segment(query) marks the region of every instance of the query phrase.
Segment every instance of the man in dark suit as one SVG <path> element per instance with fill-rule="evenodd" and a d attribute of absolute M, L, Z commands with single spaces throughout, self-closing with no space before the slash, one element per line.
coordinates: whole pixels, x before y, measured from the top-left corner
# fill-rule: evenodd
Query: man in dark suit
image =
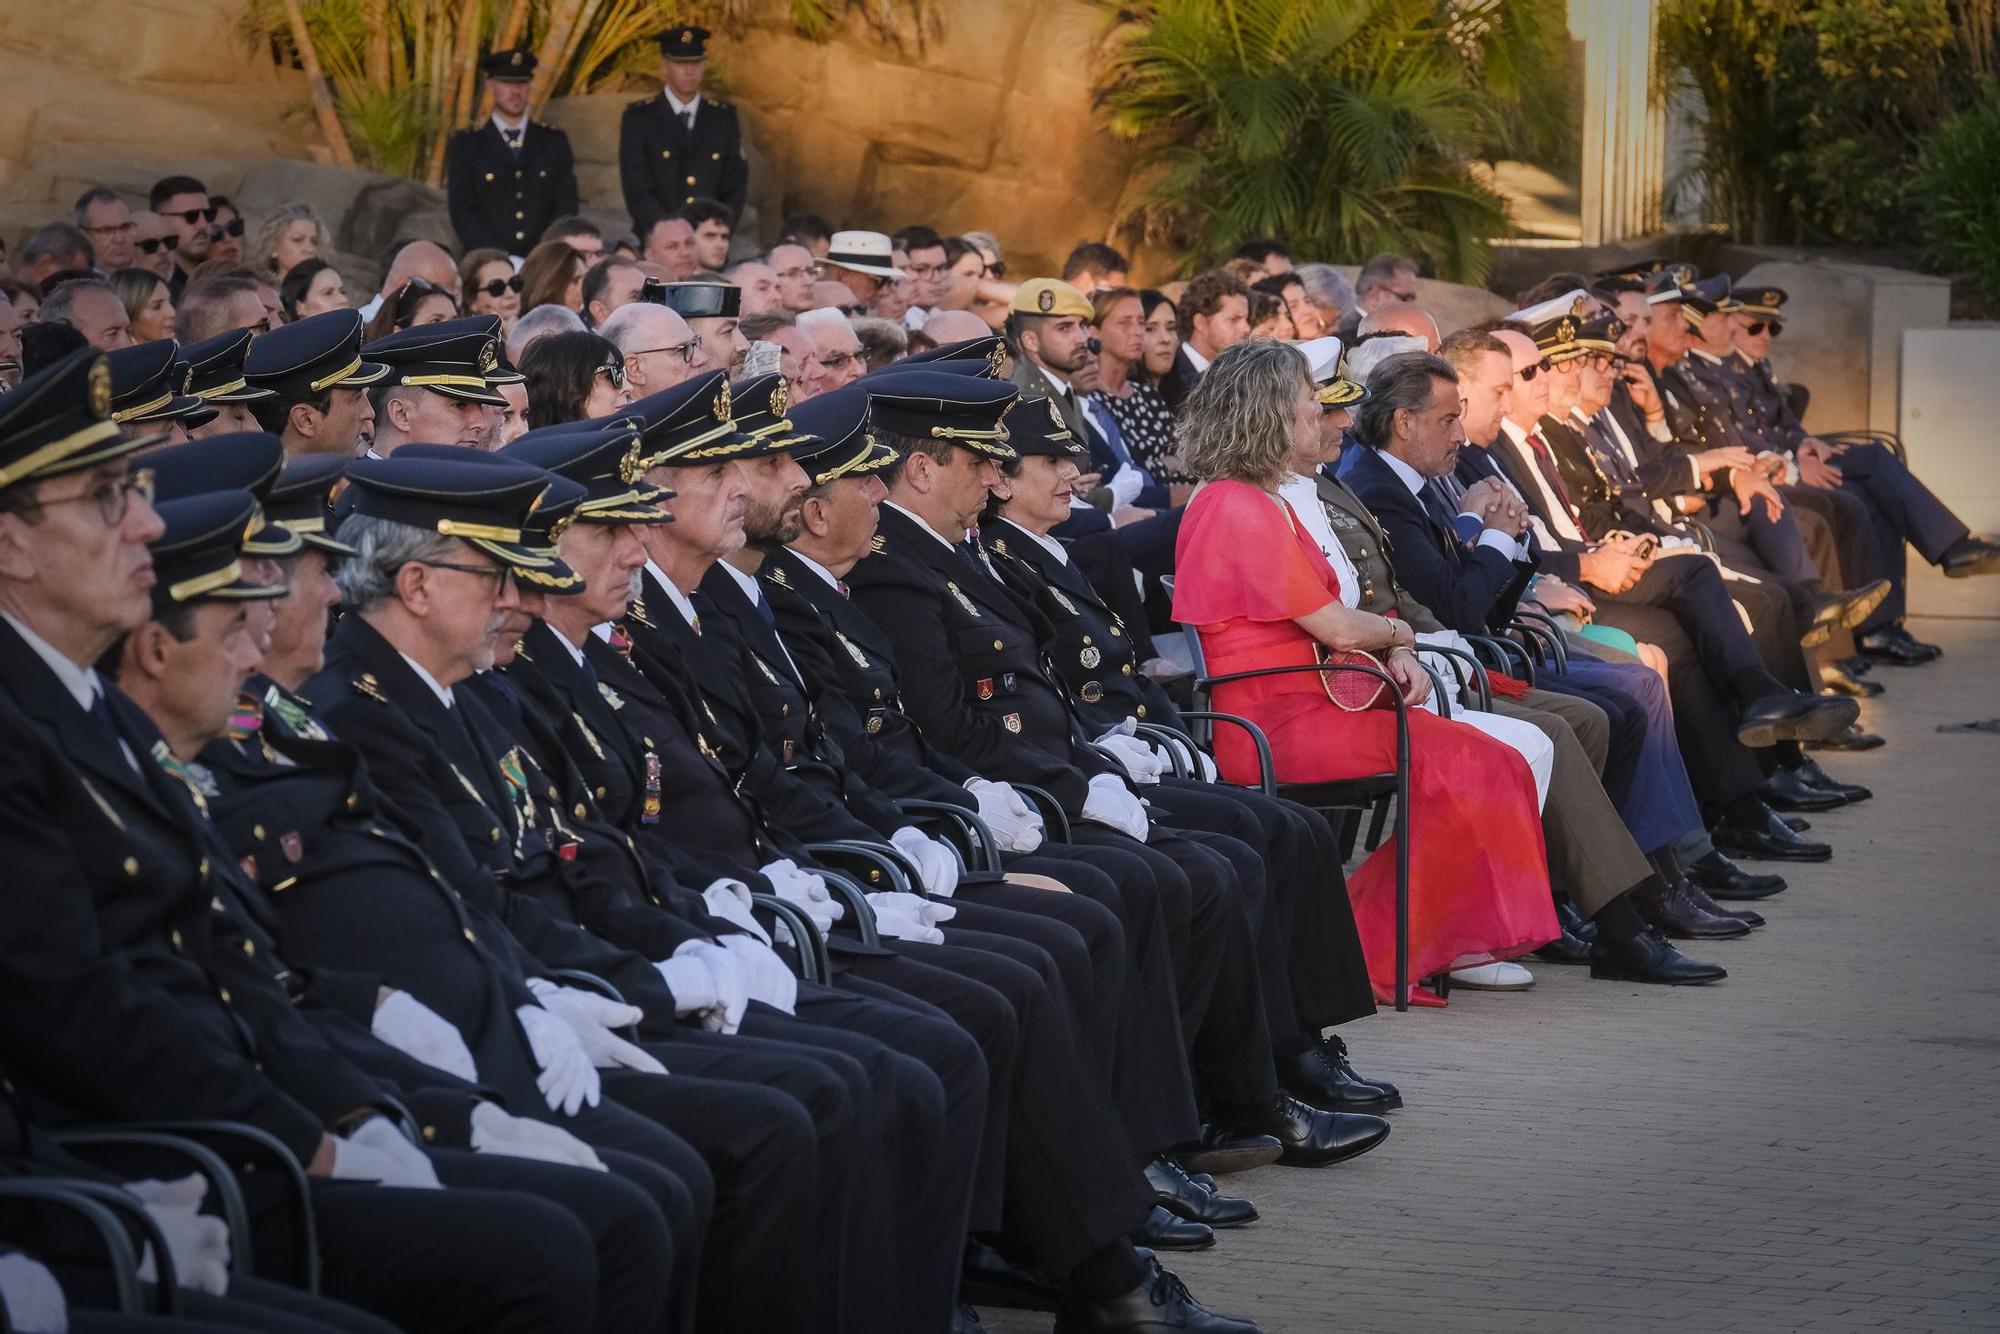
<path fill-rule="evenodd" d="M 538 60 L 530 51 L 518 48 L 493 52 L 479 62 L 495 109 L 486 124 L 455 131 L 447 146 L 447 193 L 451 221 L 464 251 L 491 246 L 518 257 L 526 255 L 553 221 L 578 211 L 578 190 L 570 144 L 565 132 L 528 119 L 529 92 Z"/>
<path fill-rule="evenodd" d="M 619 149 L 620 178 L 626 206 L 638 233 L 643 235 L 654 222 L 702 197 L 719 200 L 740 223 L 749 179 L 736 108 L 702 95 L 708 29 L 684 24 L 658 33 L 665 87 L 660 95 L 629 104 L 621 117 Z"/>

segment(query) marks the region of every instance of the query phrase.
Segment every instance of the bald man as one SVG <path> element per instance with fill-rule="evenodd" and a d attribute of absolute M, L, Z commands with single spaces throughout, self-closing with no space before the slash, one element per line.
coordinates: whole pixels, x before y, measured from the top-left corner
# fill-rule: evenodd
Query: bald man
<path fill-rule="evenodd" d="M 624 358 L 627 384 L 635 398 L 658 393 L 717 365 L 716 353 L 704 345 L 681 315 L 665 307 L 645 302 L 634 302 L 613 312 L 598 332 L 615 344 Z"/>
<path fill-rule="evenodd" d="M 411 278 L 419 278 L 434 287 L 455 297 L 459 286 L 456 264 L 451 255 L 436 243 L 414 240 L 398 251 L 374 298 L 361 309 L 364 321 L 372 320 L 389 294 L 398 293 Z"/>
<path fill-rule="evenodd" d="M 1435 354 L 1441 343 L 1441 337 L 1434 319 L 1415 305 L 1402 304 L 1383 308 L 1363 318 L 1357 330 L 1357 337 L 1366 337 L 1373 334 L 1394 334 L 1423 339 L 1425 351 Z"/>

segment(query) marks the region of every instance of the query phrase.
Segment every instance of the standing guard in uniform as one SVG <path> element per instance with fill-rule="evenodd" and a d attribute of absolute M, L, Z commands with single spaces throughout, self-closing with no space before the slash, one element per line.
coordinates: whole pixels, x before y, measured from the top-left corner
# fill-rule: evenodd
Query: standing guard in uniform
<path fill-rule="evenodd" d="M 517 257 L 526 256 L 552 222 L 578 211 L 578 189 L 571 148 L 566 133 L 528 118 L 529 92 L 538 60 L 529 50 L 517 48 L 492 52 L 479 62 L 495 110 L 486 124 L 455 131 L 447 146 L 447 194 L 451 222 L 464 250 L 493 247 Z"/>
<path fill-rule="evenodd" d="M 726 205 L 739 221 L 747 194 L 748 174 L 736 108 L 702 94 L 708 29 L 684 24 L 658 33 L 665 87 L 660 95 L 628 104 L 620 123 L 619 160 L 621 188 L 637 234 L 644 236 L 655 222 L 699 198 L 712 198 Z"/>

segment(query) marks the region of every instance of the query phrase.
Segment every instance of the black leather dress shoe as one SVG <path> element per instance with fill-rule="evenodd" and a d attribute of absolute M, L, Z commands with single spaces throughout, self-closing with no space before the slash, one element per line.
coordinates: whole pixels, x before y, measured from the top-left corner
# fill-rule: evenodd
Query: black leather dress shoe
<path fill-rule="evenodd" d="M 1725 939 L 1746 936 L 1751 928 L 1742 922 L 1713 915 L 1702 910 L 1692 899 L 1685 879 L 1663 887 L 1650 885 L 1634 891 L 1629 897 L 1636 911 L 1647 923 L 1672 939 Z"/>
<path fill-rule="evenodd" d="M 1147 1181 L 1154 1191 L 1156 1204 L 1185 1220 L 1217 1228 L 1240 1227 L 1259 1218 L 1257 1207 L 1249 1200 L 1217 1194 L 1212 1183 L 1204 1186 L 1172 1160 L 1156 1158 L 1148 1162 L 1144 1170 Z"/>
<path fill-rule="evenodd" d="M 1871 615 L 1891 591 L 1891 583 L 1885 579 L 1878 579 L 1856 590 L 1834 590 L 1813 595 L 1811 623 L 1801 643 L 1809 647 L 1825 642 L 1835 631 L 1859 626 Z"/>
<path fill-rule="evenodd" d="M 1679 885 L 1696 907 L 1712 916 L 1739 921 L 1753 929 L 1766 925 L 1766 920 L 1755 910 L 1733 910 L 1724 907 L 1693 882 L 1684 880 Z"/>
<path fill-rule="evenodd" d="M 1211 1248 L 1215 1243 L 1214 1233 L 1206 1224 L 1183 1219 L 1163 1206 L 1155 1205 L 1140 1229 L 1132 1236 L 1135 1243 L 1156 1250 L 1199 1250 Z"/>
<path fill-rule="evenodd" d="M 1737 725 L 1737 739 L 1745 746 L 1755 748 L 1767 747 L 1784 740 L 1802 741 L 1820 739 L 1834 735 L 1857 720 L 1860 706 L 1851 698 L 1814 696 L 1796 690 L 1757 699 L 1744 706 Z"/>
<path fill-rule="evenodd" d="M 1593 945 L 1590 975 L 1594 979 L 1617 980 L 1666 985 L 1693 985 L 1721 980 L 1728 975 L 1722 967 L 1690 959 L 1656 931 L 1650 929 L 1640 935 L 1621 941 L 1601 939 Z"/>
<path fill-rule="evenodd" d="M 1881 736 L 1867 732 L 1858 726 L 1851 726 L 1829 738 L 1803 743 L 1804 748 L 1814 750 L 1855 751 L 1871 750 L 1887 744 Z"/>
<path fill-rule="evenodd" d="M 1878 662 L 1896 666 L 1919 666 L 1934 661 L 1944 654 L 1940 647 L 1915 640 L 1903 625 L 1896 624 L 1863 636 L 1857 640 L 1857 646 L 1863 654 Z"/>
<path fill-rule="evenodd" d="M 1159 1267 L 1156 1260 L 1147 1259 L 1147 1279 L 1131 1292 L 1113 1299 L 1074 1299 L 1059 1309 L 1054 1327 L 1056 1334 L 1260 1334 L 1259 1327 L 1252 1322 L 1228 1317 L 1209 1310 L 1196 1301 L 1176 1275 Z"/>
<path fill-rule="evenodd" d="M 1780 876 L 1748 872 L 1720 851 L 1713 850 L 1685 867 L 1686 877 L 1714 898 L 1725 901 L 1736 900 L 1741 901 L 1768 898 L 1787 889 L 1787 882 Z"/>
<path fill-rule="evenodd" d="M 1761 826 L 1741 824 L 1728 816 L 1719 821 L 1712 833 L 1712 840 L 1716 848 L 1731 855 L 1753 859 L 1807 862 L 1825 862 L 1832 858 L 1832 850 L 1829 845 L 1804 839 L 1785 824 L 1776 813 L 1767 811 L 1765 823 Z"/>
<path fill-rule="evenodd" d="M 1345 1077 L 1381 1090 L 1389 1108 L 1400 1108 L 1404 1103 L 1398 1087 L 1388 1081 L 1363 1075 L 1353 1067 L 1345 1040 L 1336 1034 L 1322 1037 L 1319 1045 L 1328 1058 Z"/>
<path fill-rule="evenodd" d="M 1200 1139 L 1194 1144 L 1171 1150 L 1171 1156 L 1189 1172 L 1223 1175 L 1250 1170 L 1278 1161 L 1285 1147 L 1271 1134 L 1253 1131 L 1240 1131 L 1205 1123 Z"/>
<path fill-rule="evenodd" d="M 1847 798 L 1836 792 L 1810 784 L 1794 770 L 1779 768 L 1763 784 L 1759 793 L 1765 803 L 1777 811 L 1817 811 L 1830 810 L 1848 804 Z"/>
<path fill-rule="evenodd" d="M 1281 1085 L 1290 1093 L 1313 1104 L 1341 1111 L 1378 1113 L 1400 1105 L 1400 1097 L 1392 1098 L 1379 1087 L 1358 1077 L 1343 1059 L 1336 1059 L 1319 1044 L 1276 1061 Z"/>
<path fill-rule="evenodd" d="M 1535 957 L 1551 963 L 1566 964 L 1583 964 L 1589 962 L 1589 947 L 1596 928 L 1584 919 L 1567 899 L 1558 896 L 1553 902 L 1560 931 L 1558 937 L 1533 952 Z"/>
<path fill-rule="evenodd" d="M 1786 813 L 1778 817 L 1785 826 L 1795 833 L 1803 833 L 1809 831 L 1812 827 L 1810 822 L 1801 815 Z"/>
<path fill-rule="evenodd" d="M 954 1311 L 951 1326 L 951 1334 L 984 1334 L 985 1328 L 976 1311 L 969 1305 L 961 1302 Z"/>
<path fill-rule="evenodd" d="M 1281 1145 L 1280 1165 L 1318 1168 L 1354 1158 L 1371 1150 L 1389 1136 L 1389 1121 L 1369 1114 L 1327 1111 L 1307 1104 L 1282 1092 L 1266 1107 L 1252 1114 L 1241 1129 L 1274 1136 Z"/>
<path fill-rule="evenodd" d="M 1832 777 L 1815 760 L 1806 757 L 1794 772 L 1807 783 L 1817 789 L 1840 793 L 1850 804 L 1871 799 L 1874 794 L 1871 789 L 1859 785 L 1844 783 Z"/>
<path fill-rule="evenodd" d="M 1875 660 L 1864 654 L 1857 653 L 1853 656 L 1840 660 L 1838 664 L 1842 670 L 1855 677 L 1865 677 L 1871 675 L 1875 666 Z"/>
<path fill-rule="evenodd" d="M 1881 683 L 1851 673 L 1841 663 L 1822 663 L 1818 668 L 1823 692 L 1857 698 L 1867 698 L 1881 695 L 1886 689 Z"/>
<path fill-rule="evenodd" d="M 1960 578 L 2000 571 L 2000 545 L 1980 538 L 1968 536 L 1946 550 L 1939 563 L 1947 577 Z"/>
<path fill-rule="evenodd" d="M 1013 1263 L 992 1247 L 976 1240 L 968 1240 L 961 1269 L 961 1298 L 978 1305 L 1042 1311 L 1056 1311 L 1071 1295 L 1069 1289 L 1033 1269 Z"/>

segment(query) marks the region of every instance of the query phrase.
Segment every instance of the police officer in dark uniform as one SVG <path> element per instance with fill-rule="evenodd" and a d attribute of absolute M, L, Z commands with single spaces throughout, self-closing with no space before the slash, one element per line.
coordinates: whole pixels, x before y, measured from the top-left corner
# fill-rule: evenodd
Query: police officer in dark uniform
<path fill-rule="evenodd" d="M 716 198 L 740 220 L 747 192 L 748 174 L 736 109 L 701 93 L 709 31 L 699 26 L 683 25 L 658 33 L 665 87 L 660 95 L 628 104 L 621 119 L 619 149 L 620 178 L 626 206 L 638 235 L 644 236 L 653 223 L 698 198 Z"/>
<path fill-rule="evenodd" d="M 249 404 L 272 396 L 271 391 L 248 384 L 243 368 L 253 335 L 249 328 L 231 330 L 180 349 L 193 374 L 186 391 L 202 399 L 216 414 L 212 421 L 189 424 L 190 436 L 258 429 Z"/>
<path fill-rule="evenodd" d="M 216 417 L 216 410 L 191 392 L 192 368 L 182 356 L 179 344 L 170 338 L 122 348 L 106 354 L 112 377 L 112 419 L 122 425 L 163 433 L 168 442 L 184 441 L 192 427 L 206 424 Z"/>
<path fill-rule="evenodd" d="M 0 1051 L 31 1114 L 53 1126 L 100 1120 L 233 1119 L 266 1129 L 308 1170 L 326 1293 L 385 1314 L 404 1327 L 533 1330 L 562 1324 L 593 1305 L 591 1240 L 568 1211 L 512 1192 L 326 1187 L 327 1177 L 434 1185 L 438 1173 L 382 1114 L 395 1108 L 395 1093 L 348 1062 L 295 1007 L 281 965 L 221 903 L 237 894 L 234 866 L 211 837 L 191 789 L 170 770 L 177 757 L 149 718 L 91 667 L 121 637 L 146 627 L 157 606 L 192 606 L 228 588 L 253 596 L 233 567 L 249 504 L 197 507 L 154 582 L 142 546 L 168 536 L 128 458 L 146 439 L 125 437 L 109 419 L 110 380 L 100 355 L 85 350 L 54 365 L 0 401 L 0 543 L 32 542 L 42 562 L 0 632 L 5 844 L 23 880 L 18 908 L 37 928 L 8 947 L 23 953 L 0 961 L 0 987 L 10 1019 L 35 1041 Z M 286 1265 L 284 1192 L 267 1190 L 245 1176 L 260 1240 L 278 1238 L 259 1264 Z M 32 607 L 61 607 L 60 622 Z M 50 570 L 72 571 L 55 588 Z M 23 510 L 44 516 L 30 529 Z"/>
<path fill-rule="evenodd" d="M 538 61 L 530 51 L 518 48 L 493 52 L 479 61 L 495 110 L 486 124 L 456 131 L 447 144 L 447 195 L 452 224 L 464 250 L 492 247 L 516 256 L 526 256 L 554 220 L 577 213 L 578 191 L 571 148 L 566 133 L 528 118 L 529 91 Z"/>

